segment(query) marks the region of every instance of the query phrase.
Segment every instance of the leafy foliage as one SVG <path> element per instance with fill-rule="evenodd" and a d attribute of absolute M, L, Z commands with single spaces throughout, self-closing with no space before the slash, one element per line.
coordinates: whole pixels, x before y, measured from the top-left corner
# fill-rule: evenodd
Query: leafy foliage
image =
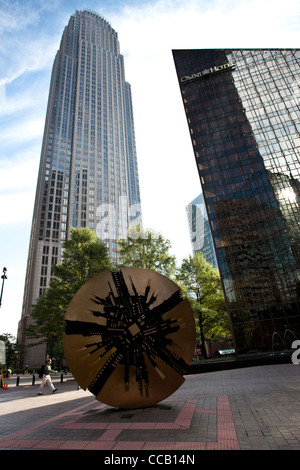
<path fill-rule="evenodd" d="M 189 300 L 198 323 L 198 329 L 203 347 L 205 340 L 210 342 L 223 340 L 225 337 L 230 336 L 230 329 L 219 272 L 209 263 L 205 259 L 202 253 L 194 253 L 194 255 L 184 259 L 177 274 L 177 281 L 181 286 L 184 294 Z M 205 358 L 206 354 L 204 346 L 202 351 Z"/>
<path fill-rule="evenodd" d="M 118 245 L 119 243 L 120 266 L 133 267 L 141 268 L 155 271 L 166 276 L 171 277 L 174 275 L 176 263 L 175 256 L 171 255 L 169 251 L 171 247 L 170 241 L 165 239 L 161 234 L 149 229 L 143 231 L 139 226 L 138 229 L 132 232 L 129 231 L 128 238 L 119 240 Z"/>
<path fill-rule="evenodd" d="M 175 280 L 180 286 L 184 295 L 189 299 L 197 321 L 198 330 L 202 345 L 206 340 L 210 342 L 221 340 L 230 335 L 230 330 L 221 283 L 219 272 L 208 263 L 202 254 L 197 253 L 183 260 L 180 268 L 176 270 L 176 259 L 170 252 L 171 244 L 161 234 L 151 230 L 142 230 L 139 226 L 129 231 L 128 238 L 119 240 L 119 266 L 114 268 L 129 267 L 136 267 L 155 271 Z M 106 246 L 100 241 L 92 230 L 85 228 L 80 229 L 72 229 L 70 240 L 65 240 L 61 264 L 53 266 L 53 278 L 50 282 L 50 286 L 34 305 L 32 316 L 34 323 L 26 329 L 28 335 L 36 340 L 32 345 L 47 343 L 47 352 L 50 356 L 63 357 L 62 339 L 65 325 L 64 317 L 69 304 L 73 297 L 82 285 L 99 272 L 108 269 L 113 269 Z M 204 358 L 206 353 L 203 347 Z"/>
<path fill-rule="evenodd" d="M 47 343 L 47 352 L 51 357 L 56 349 L 56 354 L 63 354 L 63 349 L 61 346 L 65 323 L 64 320 L 65 313 L 73 297 L 83 284 L 99 272 L 112 267 L 106 246 L 100 241 L 92 230 L 87 228 L 72 229 L 71 234 L 71 239 L 65 241 L 61 264 L 54 266 L 53 271 L 54 278 L 50 282 L 50 286 L 43 295 L 39 297 L 33 308 L 32 318 L 35 322 L 26 329 L 27 336 L 37 339 L 32 345 Z"/>

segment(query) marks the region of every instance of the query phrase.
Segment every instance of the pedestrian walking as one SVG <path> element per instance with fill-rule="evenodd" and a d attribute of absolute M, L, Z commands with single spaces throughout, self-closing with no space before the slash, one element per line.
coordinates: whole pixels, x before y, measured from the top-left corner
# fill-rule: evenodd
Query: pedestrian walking
<path fill-rule="evenodd" d="M 51 378 L 50 374 L 53 373 L 57 373 L 57 371 L 52 371 L 51 366 L 51 359 L 47 359 L 47 360 L 43 373 L 43 377 L 42 382 L 40 386 L 38 391 L 38 395 L 42 395 L 43 393 L 43 388 L 46 382 L 52 393 L 55 393 L 57 390 L 53 384 Z"/>

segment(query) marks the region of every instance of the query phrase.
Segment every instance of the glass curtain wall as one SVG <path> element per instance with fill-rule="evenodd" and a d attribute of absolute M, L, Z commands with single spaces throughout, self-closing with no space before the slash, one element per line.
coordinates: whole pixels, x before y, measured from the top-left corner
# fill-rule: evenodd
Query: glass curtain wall
<path fill-rule="evenodd" d="M 189 50 L 185 51 L 175 50 L 173 54 L 208 215 L 238 353 L 267 351 L 272 349 L 272 340 L 275 332 L 282 334 L 288 329 L 300 337 L 299 278 L 299 107 L 295 101 L 300 76 L 299 61 L 299 51 Z"/>

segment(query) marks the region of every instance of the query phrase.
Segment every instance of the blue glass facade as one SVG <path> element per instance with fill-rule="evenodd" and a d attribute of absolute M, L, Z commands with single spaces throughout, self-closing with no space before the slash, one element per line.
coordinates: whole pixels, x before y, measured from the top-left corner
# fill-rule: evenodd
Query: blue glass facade
<path fill-rule="evenodd" d="M 289 328 L 298 338 L 300 334 L 299 281 L 299 184 L 300 170 L 299 159 L 300 143 L 299 136 L 300 124 L 298 83 L 300 83 L 299 51 L 295 50 L 175 50 L 173 54 L 208 215 L 210 222 L 221 276 L 238 353 L 271 350 L 274 331 L 281 334 Z"/>
<path fill-rule="evenodd" d="M 203 195 L 202 192 L 198 197 L 193 200 L 186 208 L 188 219 L 190 234 L 192 249 L 193 253 L 197 252 L 202 253 L 205 258 L 214 268 L 218 269 L 218 266 L 212 236 Z"/>

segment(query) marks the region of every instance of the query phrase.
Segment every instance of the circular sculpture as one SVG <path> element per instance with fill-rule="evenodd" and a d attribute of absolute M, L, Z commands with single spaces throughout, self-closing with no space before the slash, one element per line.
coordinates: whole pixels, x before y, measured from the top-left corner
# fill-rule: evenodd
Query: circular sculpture
<path fill-rule="evenodd" d="M 153 405 L 174 393 L 184 381 L 183 375 L 187 370 L 193 357 L 195 346 L 195 324 L 193 312 L 188 301 L 181 298 L 179 287 L 166 277 L 153 271 L 136 268 L 124 268 L 117 272 L 107 270 L 100 273 L 83 285 L 71 301 L 65 316 L 66 324 L 64 339 L 65 356 L 75 379 L 83 389 L 88 389 L 100 401 L 108 405 L 120 408 L 139 408 Z"/>

